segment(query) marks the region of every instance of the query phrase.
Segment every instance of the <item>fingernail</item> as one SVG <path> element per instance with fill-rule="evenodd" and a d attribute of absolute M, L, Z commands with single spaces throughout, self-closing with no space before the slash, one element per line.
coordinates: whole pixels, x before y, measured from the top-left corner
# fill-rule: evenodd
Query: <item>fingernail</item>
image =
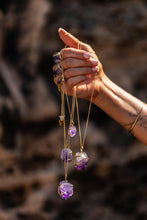
<path fill-rule="evenodd" d="M 98 64 L 98 60 L 92 59 L 90 59 L 92 63 L 92 64 L 96 66 Z"/>
<path fill-rule="evenodd" d="M 88 53 L 84 53 L 83 56 L 84 58 L 89 59 L 91 56 L 92 55 Z"/>
<path fill-rule="evenodd" d="M 96 67 L 92 67 L 92 71 L 95 72 L 99 71 L 99 67 L 97 65 Z"/>
<path fill-rule="evenodd" d="M 62 29 L 63 31 L 63 28 L 59 28 L 58 31 L 59 33 Z"/>

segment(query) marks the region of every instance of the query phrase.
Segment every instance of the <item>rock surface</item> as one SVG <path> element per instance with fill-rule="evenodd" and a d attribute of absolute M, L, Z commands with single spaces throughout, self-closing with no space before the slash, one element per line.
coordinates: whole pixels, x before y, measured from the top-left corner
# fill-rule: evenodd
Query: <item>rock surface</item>
<path fill-rule="evenodd" d="M 69 178 L 74 187 L 74 194 L 69 200 L 64 201 L 59 198 L 57 191 L 58 184 L 64 177 L 64 168 L 63 163 L 60 159 L 60 153 L 63 146 L 63 130 L 58 125 L 58 116 L 60 109 L 60 95 L 53 82 L 52 69 L 53 63 L 52 54 L 64 47 L 58 36 L 58 27 L 63 27 L 83 41 L 90 44 L 95 50 L 103 64 L 105 73 L 116 83 L 137 97 L 147 103 L 147 4 L 145 0 L 121 0 L 117 1 L 101 0 L 96 1 L 84 0 L 71 1 L 43 0 L 32 0 L 28 1 L 22 0 L 21 4 L 16 0 L 0 2 L 0 220 L 67 220 L 94 220 L 98 219 L 103 220 L 147 220 L 147 147 L 131 136 L 120 126 L 99 109 L 93 106 L 86 141 L 85 151 L 90 159 L 88 168 L 86 172 L 78 172 L 73 165 L 69 165 Z M 84 131 L 88 105 L 86 101 L 80 100 L 81 126 Z M 79 151 L 79 140 L 77 136 L 72 139 L 72 151 L 75 153 Z"/>

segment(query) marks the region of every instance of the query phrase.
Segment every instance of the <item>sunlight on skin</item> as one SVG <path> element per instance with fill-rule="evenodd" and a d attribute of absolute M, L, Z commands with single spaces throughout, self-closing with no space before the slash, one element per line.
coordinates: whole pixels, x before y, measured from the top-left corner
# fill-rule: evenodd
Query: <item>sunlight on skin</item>
<path fill-rule="evenodd" d="M 63 29 L 61 27 L 59 30 L 59 35 L 61 39 L 69 48 L 65 48 L 61 50 L 62 55 L 63 53 L 63 58 L 61 62 L 64 70 L 64 75 L 67 94 L 73 96 L 74 87 L 76 86 L 76 93 L 77 97 L 85 99 L 90 100 L 94 89 L 93 103 L 100 108 L 105 112 L 111 117 L 123 126 L 128 130 L 133 126 L 132 134 L 145 144 L 147 145 L 147 134 L 146 136 L 147 128 L 147 105 L 118 86 L 114 83 L 107 77 L 103 71 L 103 67 L 98 58 L 91 47 L 83 42 L 79 42 L 79 40 Z M 58 76 L 54 78 L 56 85 L 57 83 Z M 97 66 L 100 68 L 96 71 L 95 66 Z M 57 66 L 57 63 L 53 68 L 54 70 Z M 64 90 L 63 85 L 60 89 Z M 135 125 L 134 127 L 134 122 L 136 119 Z M 77 49 L 80 48 L 81 50 Z"/>

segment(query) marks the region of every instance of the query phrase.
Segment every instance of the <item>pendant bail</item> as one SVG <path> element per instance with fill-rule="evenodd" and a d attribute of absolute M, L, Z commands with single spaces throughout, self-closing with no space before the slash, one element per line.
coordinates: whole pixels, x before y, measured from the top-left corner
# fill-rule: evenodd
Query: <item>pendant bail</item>
<path fill-rule="evenodd" d="M 83 145 L 81 145 L 80 151 L 83 152 L 83 148 L 84 149 Z"/>

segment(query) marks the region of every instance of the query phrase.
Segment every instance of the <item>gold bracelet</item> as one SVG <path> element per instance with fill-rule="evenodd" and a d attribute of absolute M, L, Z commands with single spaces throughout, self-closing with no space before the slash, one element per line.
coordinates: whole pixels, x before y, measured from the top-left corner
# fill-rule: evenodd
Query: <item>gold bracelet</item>
<path fill-rule="evenodd" d="M 136 118 L 132 124 L 128 131 L 131 133 L 133 130 L 138 121 L 140 115 L 143 109 L 143 106 L 142 106 Z"/>

